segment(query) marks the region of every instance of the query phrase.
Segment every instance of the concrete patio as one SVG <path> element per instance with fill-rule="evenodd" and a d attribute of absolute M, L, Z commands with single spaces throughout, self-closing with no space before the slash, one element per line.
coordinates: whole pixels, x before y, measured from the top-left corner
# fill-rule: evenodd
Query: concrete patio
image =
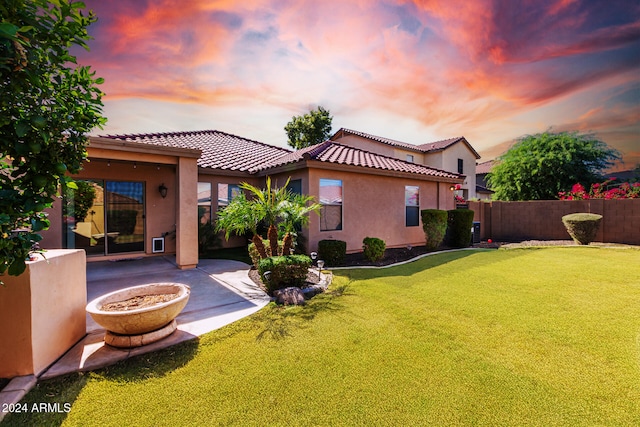
<path fill-rule="evenodd" d="M 87 298 L 89 302 L 99 296 L 126 287 L 161 282 L 183 283 L 191 287 L 191 295 L 187 305 L 177 318 L 178 329 L 170 336 L 155 343 L 131 349 L 118 349 L 104 345 L 103 339 L 105 331 L 87 314 L 87 336 L 45 372 L 40 378 L 46 379 L 77 371 L 93 370 L 112 364 L 129 357 L 154 351 L 188 340 L 226 325 L 251 314 L 263 307 L 270 301 L 269 297 L 248 278 L 249 266 L 239 261 L 203 259 L 199 261 L 197 269 L 179 270 L 171 257 L 153 257 L 114 262 L 107 261 L 87 263 Z"/>
<path fill-rule="evenodd" d="M 105 331 L 87 314 L 87 335 L 51 366 L 37 379 L 33 376 L 15 378 L 0 393 L 0 402 L 7 403 L 19 401 L 38 380 L 51 378 L 74 372 L 95 370 L 134 356 L 151 352 L 183 342 L 219 328 L 254 313 L 269 303 L 270 299 L 248 276 L 249 266 L 239 261 L 206 259 L 200 260 L 195 269 L 179 270 L 173 257 L 147 257 L 115 262 L 109 261 L 87 263 L 87 300 L 90 301 L 99 296 L 122 288 L 150 283 L 165 282 L 182 283 L 191 287 L 191 295 L 188 303 L 177 319 L 178 329 L 167 338 L 145 346 L 129 349 L 119 349 L 104 345 L 103 339 Z"/>

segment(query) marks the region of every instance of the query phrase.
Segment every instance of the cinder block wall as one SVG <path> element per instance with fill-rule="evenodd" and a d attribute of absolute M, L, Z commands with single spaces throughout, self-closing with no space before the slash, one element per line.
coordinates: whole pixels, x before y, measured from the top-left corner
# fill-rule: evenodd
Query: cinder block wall
<path fill-rule="evenodd" d="M 594 199 L 592 200 L 568 201 L 552 201 L 502 202 L 494 201 L 489 203 L 479 202 L 469 202 L 469 208 L 475 211 L 474 221 L 481 221 L 481 239 L 491 238 L 496 241 L 549 240 L 566 240 L 570 239 L 561 219 L 563 215 L 579 212 L 588 212 L 604 215 L 596 240 L 600 242 L 621 243 L 640 245 L 640 199 L 628 199 L 614 200 Z"/>

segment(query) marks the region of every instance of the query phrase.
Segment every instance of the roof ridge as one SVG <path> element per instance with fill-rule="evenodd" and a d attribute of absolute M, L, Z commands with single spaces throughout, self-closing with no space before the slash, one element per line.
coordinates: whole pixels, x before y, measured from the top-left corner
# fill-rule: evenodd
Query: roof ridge
<path fill-rule="evenodd" d="M 271 148 L 279 149 L 288 153 L 293 152 L 290 149 L 270 144 L 237 135 L 222 131 L 213 129 L 206 130 L 185 131 L 167 132 L 143 133 L 105 135 L 97 135 L 100 137 L 114 139 L 136 139 L 168 137 L 175 137 L 204 134 L 211 134 L 215 133 L 225 135 L 231 137 L 240 139 Z"/>

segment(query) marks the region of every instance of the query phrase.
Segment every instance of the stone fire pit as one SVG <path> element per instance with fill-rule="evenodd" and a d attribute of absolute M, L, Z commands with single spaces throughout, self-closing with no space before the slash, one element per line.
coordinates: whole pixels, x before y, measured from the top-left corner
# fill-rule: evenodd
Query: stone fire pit
<path fill-rule="evenodd" d="M 187 285 L 176 283 L 157 283 L 126 288 L 96 298 L 86 306 L 86 310 L 96 322 L 106 330 L 105 343 L 115 347 L 126 348 L 141 346 L 155 342 L 173 333 L 177 327 L 175 319 L 187 304 L 190 294 L 190 289 Z"/>

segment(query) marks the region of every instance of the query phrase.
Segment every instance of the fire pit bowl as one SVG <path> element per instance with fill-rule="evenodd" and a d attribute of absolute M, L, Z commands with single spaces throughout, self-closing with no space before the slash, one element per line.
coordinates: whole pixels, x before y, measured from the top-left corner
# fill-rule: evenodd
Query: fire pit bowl
<path fill-rule="evenodd" d="M 175 323 L 173 321 L 186 305 L 190 295 L 190 289 L 187 285 L 176 283 L 156 283 L 126 288 L 106 294 L 95 299 L 86 306 L 86 310 L 91 316 L 93 320 L 109 332 L 121 335 L 140 335 L 155 331 Z M 137 308 L 136 300 L 144 299 L 149 300 L 157 299 L 162 300 L 161 296 L 169 296 L 173 299 L 163 302 L 156 302 Z M 115 303 L 115 308 L 105 309 L 108 305 Z M 173 332 L 174 328 L 169 333 Z"/>

